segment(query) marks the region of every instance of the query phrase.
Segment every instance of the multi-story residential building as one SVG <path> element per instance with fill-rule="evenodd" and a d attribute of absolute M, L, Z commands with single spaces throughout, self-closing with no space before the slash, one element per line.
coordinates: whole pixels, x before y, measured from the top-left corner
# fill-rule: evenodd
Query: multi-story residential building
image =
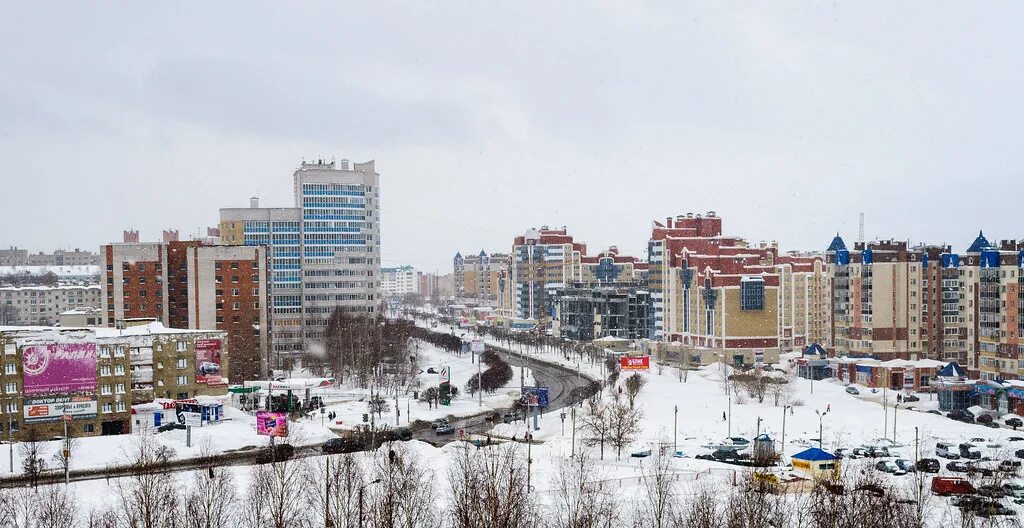
<path fill-rule="evenodd" d="M 848 250 L 842 238 L 837 235 L 826 252 L 829 275 L 832 281 L 832 341 L 834 354 L 856 357 L 869 356 L 884 360 L 897 359 L 917 360 L 926 358 L 921 332 L 925 311 L 926 299 L 921 295 L 925 277 L 922 264 L 925 253 L 919 249 L 910 249 L 905 242 L 887 240 L 855 244 L 854 250 Z"/>
<path fill-rule="evenodd" d="M 482 304 L 497 301 L 499 294 L 499 275 L 508 269 L 509 263 L 509 255 L 501 253 L 488 254 L 483 250 L 477 255 L 463 256 L 458 252 L 453 260 L 453 273 L 456 299 L 476 301 Z"/>
<path fill-rule="evenodd" d="M 92 265 L 84 266 L 0 266 L 0 285 L 15 286 L 45 286 L 68 285 L 86 285 L 99 283 L 99 266 Z"/>
<path fill-rule="evenodd" d="M 381 268 L 380 274 L 381 292 L 387 296 L 399 296 L 418 293 L 419 285 L 417 273 L 412 266 L 400 266 L 398 267 Z"/>
<path fill-rule="evenodd" d="M 513 317 L 540 321 L 542 327 L 546 327 L 554 313 L 554 304 L 556 293 L 567 285 L 582 281 L 582 257 L 586 252 L 585 244 L 575 242 L 565 229 L 551 229 L 544 225 L 540 230 L 530 229 L 523 235 L 515 238 L 510 262 Z"/>
<path fill-rule="evenodd" d="M 557 295 L 557 335 L 567 339 L 579 341 L 591 341 L 609 336 L 631 340 L 648 339 L 651 331 L 651 307 L 649 293 L 635 284 L 619 284 L 607 282 L 600 285 L 586 284 L 577 284 L 560 290 Z"/>
<path fill-rule="evenodd" d="M 64 416 L 70 415 L 78 437 L 129 433 L 132 404 L 152 401 L 155 397 L 185 399 L 200 396 L 222 396 L 226 394 L 230 363 L 222 353 L 227 336 L 221 331 L 171 330 L 156 322 L 118 329 L 106 328 L 19 327 L 6 326 L 0 327 L 3 368 L 0 372 L 0 386 L 4 387 L 0 401 L 0 428 L 0 433 L 21 441 L 31 427 L 45 439 L 62 434 Z"/>
<path fill-rule="evenodd" d="M 249 208 L 221 208 L 219 231 L 222 243 L 251 246 L 269 246 L 270 276 L 269 291 L 271 336 L 273 343 L 272 367 L 278 368 L 301 357 L 309 340 L 324 339 L 326 321 L 335 309 L 374 316 L 380 301 L 380 205 L 379 176 L 372 161 L 350 165 L 347 159 L 338 163 L 321 161 L 303 164 L 293 173 L 295 206 L 291 208 L 260 208 L 256 198 L 251 199 Z"/>
<path fill-rule="evenodd" d="M 796 254 L 779 255 L 776 243 L 751 246 L 743 238 L 722 236 L 722 219 L 712 211 L 704 215 L 687 214 L 654 223 L 650 242 L 647 284 L 651 297 L 653 317 L 653 339 L 682 343 L 694 357 L 717 353 L 725 362 L 745 364 L 752 357 L 776 357 L 779 351 L 786 351 L 825 339 L 828 317 L 825 291 L 827 280 L 821 256 Z"/>
<path fill-rule="evenodd" d="M 105 260 L 104 293 L 101 297 L 104 326 L 112 327 L 122 325 L 125 320 L 153 320 L 175 329 L 225 330 L 231 339 L 225 353 L 231 357 L 239 380 L 261 379 L 269 369 L 269 320 L 267 312 L 268 255 L 265 246 L 240 246 L 206 245 L 198 241 L 174 242 L 111 244 L 100 248 Z"/>
<path fill-rule="evenodd" d="M 0 249 L 0 266 L 98 266 L 100 257 L 94 253 L 77 249 L 70 251 L 59 249 L 51 253 L 42 253 L 31 254 L 26 250 L 11 246 L 9 249 Z"/>
<path fill-rule="evenodd" d="M 72 309 L 99 308 L 102 303 L 102 288 L 98 285 L 86 286 L 46 286 L 0 287 L 0 324 L 13 325 L 35 325 L 48 326 L 56 324 L 61 313 Z"/>
<path fill-rule="evenodd" d="M 627 283 L 639 283 L 645 281 L 648 264 L 635 257 L 620 255 L 617 246 L 612 246 L 606 251 L 602 252 L 595 256 L 581 256 L 582 283 L 587 284 L 605 284 L 618 282 Z"/>

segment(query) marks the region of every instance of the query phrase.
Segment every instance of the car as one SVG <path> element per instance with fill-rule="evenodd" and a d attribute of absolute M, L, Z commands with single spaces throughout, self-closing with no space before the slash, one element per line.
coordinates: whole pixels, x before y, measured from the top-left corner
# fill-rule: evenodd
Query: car
<path fill-rule="evenodd" d="M 982 424 L 986 424 L 994 422 L 993 421 L 993 417 L 989 414 L 983 414 L 979 416 L 974 420 L 978 423 Z"/>
<path fill-rule="evenodd" d="M 996 498 L 1000 498 L 1005 497 L 1005 493 L 1002 488 L 996 485 L 992 484 L 985 484 L 987 485 L 982 485 L 977 488 L 977 494 L 985 497 Z"/>
<path fill-rule="evenodd" d="M 894 462 L 886 460 L 876 462 L 875 468 L 880 471 L 891 474 L 898 475 L 902 475 L 906 473 L 906 472 L 898 467 Z"/>
<path fill-rule="evenodd" d="M 933 410 L 928 410 L 927 413 L 931 414 L 940 415 L 940 416 L 942 415 L 941 411 L 936 410 L 932 409 Z"/>
<path fill-rule="evenodd" d="M 342 454 L 356 452 L 361 450 L 362 446 L 358 440 L 354 438 L 338 437 L 340 438 L 332 438 L 324 443 L 321 448 L 324 454 Z"/>
<path fill-rule="evenodd" d="M 989 421 L 991 422 L 984 422 L 982 425 L 989 428 L 1000 428 L 1000 426 L 997 422 L 993 422 Z"/>
<path fill-rule="evenodd" d="M 503 417 L 503 422 L 506 423 L 512 423 L 522 418 L 517 414 L 513 413 L 512 413 L 506 413 Z"/>
<path fill-rule="evenodd" d="M 1015 460 L 1004 460 L 999 463 L 997 468 L 999 472 L 1010 473 L 1016 473 L 1020 471 L 1022 466 L 1022 462 Z"/>
<path fill-rule="evenodd" d="M 750 444 L 750 440 L 748 440 L 742 437 L 729 437 L 728 440 L 732 445 L 737 446 L 745 446 Z"/>
<path fill-rule="evenodd" d="M 947 417 L 954 420 L 961 421 L 967 423 L 974 423 L 974 418 L 972 414 L 965 410 L 955 410 L 948 413 Z"/>
<path fill-rule="evenodd" d="M 981 465 L 976 462 L 964 462 L 968 469 L 967 473 L 975 475 L 979 474 L 986 477 L 995 475 L 995 471 L 989 467 Z"/>
<path fill-rule="evenodd" d="M 916 402 L 920 401 L 920 398 L 914 395 L 908 395 L 901 398 L 904 403 L 912 402 Z"/>
<path fill-rule="evenodd" d="M 440 436 L 445 435 L 450 435 L 455 433 L 455 428 L 450 425 L 445 424 L 435 428 L 435 433 Z"/>
<path fill-rule="evenodd" d="M 960 457 L 958 448 L 953 444 L 945 442 L 940 442 L 936 444 L 936 455 L 939 457 L 957 461 Z"/>
<path fill-rule="evenodd" d="M 442 418 L 441 418 L 433 420 L 430 424 L 431 428 L 436 429 L 442 426 L 449 425 L 447 420 Z"/>
<path fill-rule="evenodd" d="M 631 453 L 631 457 L 634 458 L 645 458 L 651 456 L 652 452 L 652 450 L 648 449 L 647 450 L 643 450 Z"/>
<path fill-rule="evenodd" d="M 958 446 L 960 457 L 967 459 L 977 460 L 981 459 L 981 453 L 977 446 L 971 443 L 962 443 Z"/>
<path fill-rule="evenodd" d="M 278 444 L 272 447 L 268 447 L 262 448 L 257 451 L 255 457 L 256 464 L 264 464 L 279 461 L 284 461 L 290 459 L 294 454 L 294 447 L 289 444 Z"/>
<path fill-rule="evenodd" d="M 1015 442 L 1024 441 L 1024 437 L 1014 436 L 1012 436 L 1007 439 L 1008 442 Z"/>
<path fill-rule="evenodd" d="M 862 457 L 853 451 L 857 450 L 852 450 L 848 448 L 841 448 L 836 450 L 836 456 L 840 458 L 844 458 L 855 459 L 861 458 Z"/>
<path fill-rule="evenodd" d="M 869 450 L 865 448 L 859 447 L 853 449 L 852 453 L 854 456 L 854 458 L 864 458 L 870 456 Z"/>
<path fill-rule="evenodd" d="M 916 467 L 917 470 L 928 473 L 938 473 L 941 468 L 941 464 L 937 459 L 931 458 L 925 458 L 918 461 Z"/>
<path fill-rule="evenodd" d="M 947 463 L 945 468 L 949 471 L 954 472 L 966 473 L 971 469 L 966 463 L 954 460 Z"/>
<path fill-rule="evenodd" d="M 1015 457 L 1020 458 L 1024 458 L 1024 449 L 1019 450 L 1015 451 Z"/>
<path fill-rule="evenodd" d="M 906 473 L 916 472 L 915 464 L 911 461 L 906 459 L 896 459 L 894 462 L 897 467 L 898 467 Z"/>
<path fill-rule="evenodd" d="M 1003 482 L 1002 487 L 1003 491 L 1006 496 L 1018 497 L 1024 497 L 1024 484 L 1021 483 L 1021 481 L 1014 480 L 1014 481 Z"/>
<path fill-rule="evenodd" d="M 868 452 L 870 457 L 875 458 L 886 458 L 892 456 L 889 451 L 887 447 L 879 447 L 871 447 Z"/>
<path fill-rule="evenodd" d="M 1004 422 L 1005 425 L 1015 428 L 1024 426 L 1024 422 L 1020 418 L 1013 417 L 1007 418 Z"/>
<path fill-rule="evenodd" d="M 170 431 L 176 429 L 186 429 L 186 425 L 175 422 L 169 422 L 164 424 L 157 428 L 157 432 L 165 432 Z"/>
<path fill-rule="evenodd" d="M 852 386 L 847 386 L 845 390 L 848 394 L 854 395 L 858 395 L 861 393 L 860 392 L 856 387 Z"/>
<path fill-rule="evenodd" d="M 937 476 L 932 478 L 931 485 L 931 489 L 932 493 L 940 496 L 959 495 L 971 495 L 976 491 L 974 487 L 970 482 L 963 478 L 957 477 L 941 477 Z"/>

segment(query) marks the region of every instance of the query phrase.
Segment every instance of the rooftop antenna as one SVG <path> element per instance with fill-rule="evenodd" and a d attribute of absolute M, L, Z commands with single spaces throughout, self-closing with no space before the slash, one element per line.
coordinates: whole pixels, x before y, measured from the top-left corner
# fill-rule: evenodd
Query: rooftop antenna
<path fill-rule="evenodd" d="M 864 225 L 865 219 L 865 215 L 862 211 L 859 215 L 859 222 L 858 241 L 862 243 L 865 241 L 865 230 Z"/>

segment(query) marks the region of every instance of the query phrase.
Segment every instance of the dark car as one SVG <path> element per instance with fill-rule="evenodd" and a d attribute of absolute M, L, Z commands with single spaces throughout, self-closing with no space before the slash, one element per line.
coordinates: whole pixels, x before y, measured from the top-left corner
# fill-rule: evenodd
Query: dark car
<path fill-rule="evenodd" d="M 872 447 L 869 451 L 869 456 L 872 458 L 886 458 L 892 456 L 889 451 L 887 447 Z"/>
<path fill-rule="evenodd" d="M 906 403 L 907 402 L 916 402 L 920 401 L 920 398 L 914 395 L 907 395 L 902 398 L 902 401 Z"/>
<path fill-rule="evenodd" d="M 158 427 L 157 432 L 165 432 L 170 431 L 176 429 L 186 429 L 186 426 L 184 424 L 180 424 L 176 422 L 169 422 Z"/>
<path fill-rule="evenodd" d="M 966 463 L 958 461 L 951 461 L 946 464 L 946 468 L 948 471 L 965 473 L 969 471 L 969 467 Z"/>
<path fill-rule="evenodd" d="M 322 451 L 326 454 L 340 454 L 356 452 L 362 449 L 362 445 L 356 439 L 339 437 L 328 440 L 322 446 Z"/>
<path fill-rule="evenodd" d="M 1010 442 L 1015 442 L 1024 441 L 1024 437 L 1014 436 L 1012 436 L 1007 439 L 1009 443 Z"/>
<path fill-rule="evenodd" d="M 931 473 L 938 473 L 941 468 L 941 464 L 937 459 L 931 458 L 925 458 L 919 460 L 916 466 L 917 470 L 924 472 Z"/>
<path fill-rule="evenodd" d="M 977 488 L 977 494 L 982 496 L 994 498 L 1000 498 L 1005 497 L 1005 493 L 1001 487 L 994 485 L 982 485 Z"/>
<path fill-rule="evenodd" d="M 942 414 L 941 411 L 935 410 L 934 409 L 932 410 L 927 411 L 927 413 L 931 414 L 940 415 Z"/>
<path fill-rule="evenodd" d="M 1000 428 L 1000 426 L 997 422 L 993 422 L 992 421 L 988 422 L 984 422 L 982 425 L 989 428 Z"/>
<path fill-rule="evenodd" d="M 967 423 L 974 423 L 974 418 L 973 414 L 965 410 L 954 410 L 947 414 L 947 417 L 954 420 L 961 421 Z"/>
<path fill-rule="evenodd" d="M 1024 422 L 1019 418 L 1012 417 L 1005 420 L 1004 423 L 1008 426 L 1015 428 L 1024 426 Z"/>
<path fill-rule="evenodd" d="M 1019 450 L 1015 451 L 1015 457 L 1020 458 L 1024 458 L 1024 449 Z"/>
<path fill-rule="evenodd" d="M 983 414 L 979 416 L 974 420 L 978 423 L 983 424 L 988 424 L 993 422 L 993 418 L 991 415 L 987 414 Z"/>
<path fill-rule="evenodd" d="M 256 463 L 261 464 L 270 463 L 276 461 L 282 461 L 290 459 L 294 454 L 294 447 L 289 444 L 280 444 L 273 446 L 273 450 L 269 447 L 262 448 L 256 452 L 255 461 Z"/>
<path fill-rule="evenodd" d="M 966 462 L 967 470 L 968 473 L 974 475 L 981 475 L 986 477 L 993 476 L 994 472 L 991 468 L 984 466 L 979 465 L 974 462 Z"/>

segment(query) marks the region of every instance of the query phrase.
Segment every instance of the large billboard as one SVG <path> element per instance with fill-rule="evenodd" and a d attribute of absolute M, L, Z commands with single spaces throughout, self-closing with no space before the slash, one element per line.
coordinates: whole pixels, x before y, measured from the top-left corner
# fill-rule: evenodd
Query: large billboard
<path fill-rule="evenodd" d="M 195 339 L 196 367 L 196 384 L 202 384 L 215 385 L 224 383 L 221 376 L 222 354 L 222 341 L 219 339 Z"/>
<path fill-rule="evenodd" d="M 24 394 L 29 395 L 84 393 L 94 393 L 96 389 L 97 367 L 96 345 L 92 343 L 53 343 L 55 344 L 24 346 L 23 351 L 23 380 Z"/>
<path fill-rule="evenodd" d="M 634 357 L 628 356 L 622 356 L 620 359 L 620 368 L 623 370 L 649 370 L 650 365 L 649 356 L 638 356 Z"/>
<path fill-rule="evenodd" d="M 69 415 L 74 419 L 94 419 L 97 415 L 97 398 L 93 395 L 88 396 L 80 395 L 78 396 L 47 396 L 31 398 L 25 398 L 24 407 L 24 420 L 26 424 L 54 422 L 61 420 L 63 416 Z"/>
<path fill-rule="evenodd" d="M 522 396 L 529 407 L 547 407 L 549 404 L 549 391 L 548 387 L 534 387 L 528 386 L 522 388 Z"/>
<path fill-rule="evenodd" d="M 277 437 L 286 437 L 288 434 L 288 428 L 287 413 L 281 412 L 257 411 L 256 418 L 257 431 L 258 435 Z"/>
<path fill-rule="evenodd" d="M 175 402 L 175 408 L 177 423 L 188 426 L 202 426 L 202 407 L 199 403 L 185 402 Z"/>

